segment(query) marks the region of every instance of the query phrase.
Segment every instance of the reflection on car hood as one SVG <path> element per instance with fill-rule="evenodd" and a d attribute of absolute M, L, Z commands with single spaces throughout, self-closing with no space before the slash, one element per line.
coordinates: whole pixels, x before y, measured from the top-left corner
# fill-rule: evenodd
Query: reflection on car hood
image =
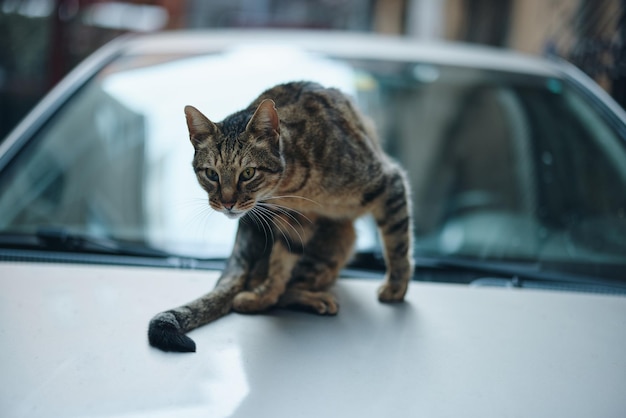
<path fill-rule="evenodd" d="M 201 417 L 352 416 L 367 417 L 446 416 L 534 416 L 601 417 L 618 416 L 626 410 L 626 363 L 626 298 L 609 296 L 413 283 L 406 304 L 386 305 L 376 302 L 375 291 L 380 282 L 354 279 L 341 280 L 335 289 L 342 307 L 337 317 L 323 317 L 280 310 L 263 315 L 231 315 L 191 333 L 198 346 L 197 354 L 167 354 L 149 347 L 146 335 L 148 321 L 155 313 L 193 299 L 213 287 L 217 273 L 141 268 L 39 264 L 1 263 L 0 268 L 0 356 L 2 363 L 0 406 L 4 416 Z"/>

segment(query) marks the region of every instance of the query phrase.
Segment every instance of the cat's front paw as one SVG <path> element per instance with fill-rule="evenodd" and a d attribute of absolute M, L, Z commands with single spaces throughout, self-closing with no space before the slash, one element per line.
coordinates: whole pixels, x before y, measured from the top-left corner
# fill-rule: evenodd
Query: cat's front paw
<path fill-rule="evenodd" d="M 335 298 L 332 294 L 325 292 L 320 292 L 317 299 L 311 306 L 318 314 L 323 315 L 336 315 L 339 310 L 339 306 Z"/>
<path fill-rule="evenodd" d="M 388 281 L 378 288 L 378 298 L 380 302 L 390 303 L 399 302 L 403 301 L 407 291 L 408 287 L 408 283 L 404 283 L 390 282 Z"/>
<path fill-rule="evenodd" d="M 252 313 L 259 312 L 265 310 L 271 306 L 271 303 L 268 303 L 262 299 L 259 295 L 253 292 L 247 291 L 243 291 L 235 296 L 233 303 L 233 308 L 236 312 L 243 313 Z"/>

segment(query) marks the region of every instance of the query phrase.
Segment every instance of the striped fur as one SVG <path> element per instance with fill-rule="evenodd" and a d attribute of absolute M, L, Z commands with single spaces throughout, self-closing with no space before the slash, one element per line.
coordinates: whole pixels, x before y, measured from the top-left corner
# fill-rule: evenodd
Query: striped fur
<path fill-rule="evenodd" d="M 338 310 L 337 301 L 328 290 L 349 258 L 355 238 L 353 220 L 370 212 L 377 222 L 384 244 L 387 275 L 377 295 L 381 302 L 403 301 L 413 269 L 412 254 L 411 212 L 407 180 L 403 170 L 384 153 L 370 124 L 358 112 L 348 98 L 336 89 L 327 89 L 315 83 L 297 82 L 276 86 L 266 91 L 247 108 L 228 117 L 220 123 L 213 123 L 195 108 L 187 106 L 185 111 L 191 141 L 195 150 L 193 164 L 199 183 L 208 194 L 210 207 L 230 217 L 239 219 L 239 228 L 234 249 L 216 286 L 211 292 L 188 304 L 156 315 L 149 325 L 149 340 L 152 345 L 167 351 L 195 351 L 195 344 L 185 333 L 220 317 L 233 310 L 239 312 L 260 312 L 275 306 L 309 310 L 321 314 L 335 315 Z"/>

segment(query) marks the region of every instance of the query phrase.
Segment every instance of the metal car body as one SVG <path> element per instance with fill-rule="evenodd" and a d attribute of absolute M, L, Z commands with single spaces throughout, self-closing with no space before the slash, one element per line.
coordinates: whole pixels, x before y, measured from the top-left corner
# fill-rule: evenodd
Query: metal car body
<path fill-rule="evenodd" d="M 213 288 L 236 225 L 224 226 L 224 219 L 201 211 L 201 228 L 175 223 L 146 234 L 125 223 L 138 212 L 121 210 L 136 197 L 126 193 L 110 207 L 88 207 L 89 220 L 83 228 L 68 211 L 82 200 L 48 193 L 42 202 L 64 204 L 57 218 L 33 227 L 35 220 L 49 216 L 45 206 L 23 215 L 9 210 L 31 200 L 12 186 L 20 160 L 41 132 L 51 132 L 50 121 L 64 113 L 89 82 L 129 68 L 149 68 L 153 60 L 176 65 L 180 58 L 230 51 L 247 70 L 269 78 L 274 68 L 300 62 L 279 77 L 328 77 L 340 83 L 345 72 L 326 61 L 315 67 L 299 55 L 301 50 L 343 59 L 375 61 L 383 74 L 392 63 L 409 63 L 413 76 L 425 85 L 441 75 L 438 66 L 460 69 L 454 80 L 472 77 L 473 70 L 545 78 L 553 94 L 560 94 L 563 82 L 574 83 L 589 101 L 597 104 L 622 141 L 614 144 L 611 133 L 602 131 L 619 171 L 626 145 L 625 114 L 598 86 L 568 64 L 464 45 L 421 44 L 414 41 L 366 35 L 284 32 L 223 32 L 168 33 L 118 39 L 94 54 L 49 94 L 0 145 L 0 215 L 4 214 L 0 244 L 0 416 L 15 417 L 340 417 L 441 417 L 464 416 L 499 417 L 620 417 L 626 415 L 626 288 L 621 224 L 594 222 L 540 241 L 544 259 L 533 259 L 538 238 L 520 233 L 538 228 L 533 222 L 512 219 L 485 194 L 465 193 L 460 203 L 465 209 L 434 237 L 425 224 L 415 278 L 403 304 L 380 304 L 375 295 L 384 273 L 360 259 L 381 259 L 370 253 L 378 241 L 365 222 L 356 259 L 333 289 L 341 306 L 338 316 L 327 317 L 276 309 L 260 315 L 232 314 L 190 333 L 198 346 L 196 354 L 165 353 L 149 346 L 145 332 L 152 315 L 191 300 Z M 111 97 L 125 97 L 125 106 L 136 109 L 165 95 L 169 85 L 152 83 L 152 90 L 145 90 L 150 71 L 108 85 Z M 156 220 L 168 199 L 175 200 L 178 177 L 159 176 L 164 191 L 140 197 L 137 206 Z M 178 125 L 169 132 L 183 151 L 172 171 L 140 171 L 153 175 L 190 170 L 191 148 L 187 140 L 181 106 Z M 177 92 L 183 103 L 193 97 L 216 113 L 226 94 L 204 89 L 201 77 L 193 90 Z M 106 166 L 108 180 L 98 184 L 109 190 L 110 183 L 133 182 L 133 167 L 125 168 L 126 147 L 110 159 L 121 164 Z M 81 148 L 81 130 L 73 136 L 58 135 L 57 147 L 50 151 L 58 161 Z M 94 118 L 94 128 L 108 133 L 108 122 L 119 117 L 117 103 Z M 490 225 L 506 233 L 485 246 L 473 239 L 490 233 Z M 399 155 L 421 167 L 427 158 L 399 147 Z M 197 233 L 188 229 L 201 229 L 195 240 L 183 245 L 167 237 Z M 99 233 L 105 225 L 124 239 L 119 243 Z M 357 72 L 360 88 L 367 90 L 375 80 Z M 221 236 L 211 247 L 195 248 L 206 237 Z M 170 145 L 141 153 L 177 154 Z M 549 266 L 569 265 L 570 270 L 541 269 L 545 257 Z M 550 167 L 556 154 L 542 152 L 543 164 Z M 46 185 L 47 176 L 35 174 L 34 184 Z M 497 94 L 498 100 L 512 107 L 511 96 Z M 171 213 L 197 216 L 174 205 Z M 473 211 L 486 198 L 488 211 Z M 88 166 L 80 166 L 85 178 L 91 177 Z M 163 200 L 146 200 L 146 196 L 165 195 Z M 221 75 L 234 71 L 230 60 Z M 590 225 L 603 233 L 600 237 L 589 232 Z M 516 255 L 503 265 L 499 256 Z M 141 241 L 152 244 L 144 248 L 131 245 Z M 230 88 L 236 97 L 243 83 Z M 42 165 L 23 166 L 35 173 Z M 432 257 L 433 248 L 448 251 Z M 218 79 L 213 85 L 227 84 L 230 80 Z M 606 241 L 604 229 L 615 232 Z M 425 210 L 423 218 L 439 216 Z M 55 166 L 41 168 L 51 174 Z M 231 106 L 242 106 L 240 97 Z M 81 170 L 70 173 L 80 179 Z M 265 72 L 264 60 L 272 61 Z"/>

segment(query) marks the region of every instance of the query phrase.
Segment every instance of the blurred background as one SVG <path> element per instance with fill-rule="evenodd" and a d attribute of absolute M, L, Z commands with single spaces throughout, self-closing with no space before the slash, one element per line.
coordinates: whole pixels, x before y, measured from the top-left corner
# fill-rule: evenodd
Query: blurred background
<path fill-rule="evenodd" d="M 108 41 L 124 33 L 182 29 L 219 28 L 298 28 L 314 30 L 335 30 L 384 33 L 431 41 L 445 40 L 484 44 L 539 55 L 556 55 L 571 61 L 592 77 L 622 105 L 626 105 L 624 23 L 626 0 L 209 0 L 150 0 L 116 1 L 92 0 L 0 0 L 0 141 L 39 100 L 52 87 L 81 60 Z"/>

